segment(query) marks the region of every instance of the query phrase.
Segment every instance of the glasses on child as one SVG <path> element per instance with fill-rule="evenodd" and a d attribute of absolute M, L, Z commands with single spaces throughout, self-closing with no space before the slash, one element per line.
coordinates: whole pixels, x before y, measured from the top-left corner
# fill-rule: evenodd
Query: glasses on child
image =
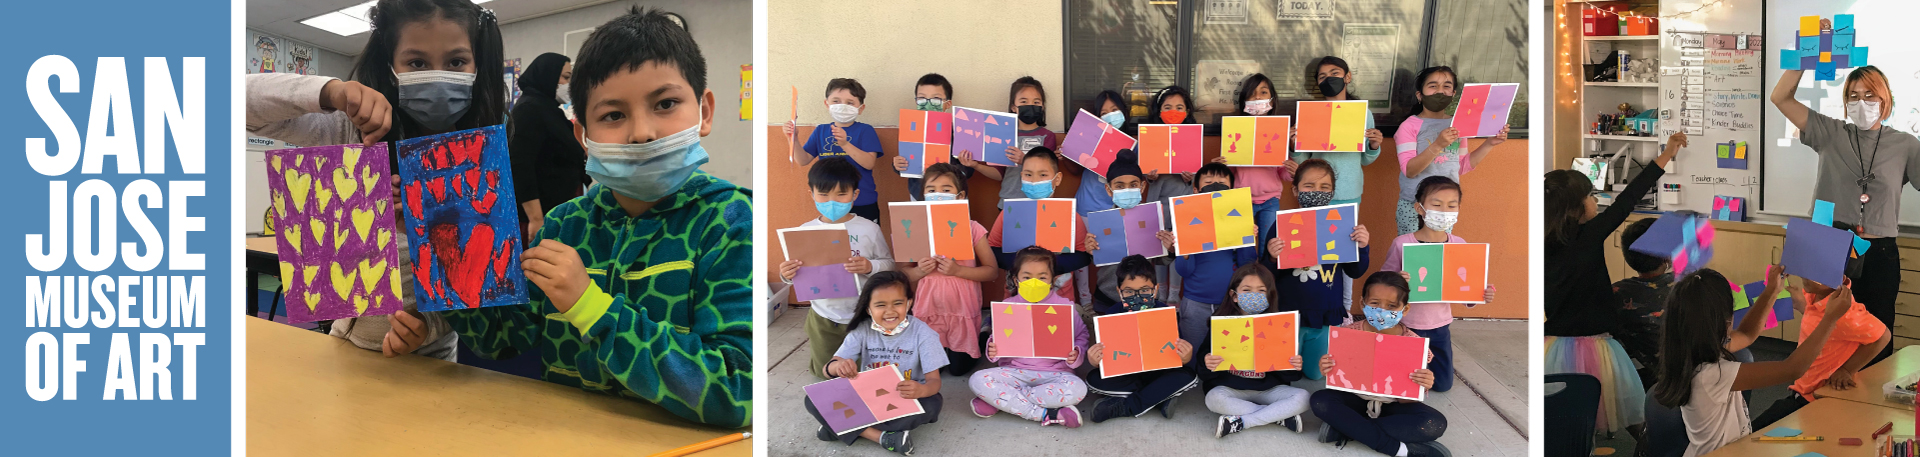
<path fill-rule="evenodd" d="M 1150 294 L 1155 290 L 1149 286 L 1148 288 L 1131 289 L 1123 288 L 1119 289 L 1119 293 L 1124 297 L 1143 293 Z"/>
<path fill-rule="evenodd" d="M 922 105 L 927 104 L 930 102 L 932 103 L 944 105 L 946 101 L 944 98 L 934 97 L 930 98 L 918 97 L 915 100 L 916 105 Z"/>

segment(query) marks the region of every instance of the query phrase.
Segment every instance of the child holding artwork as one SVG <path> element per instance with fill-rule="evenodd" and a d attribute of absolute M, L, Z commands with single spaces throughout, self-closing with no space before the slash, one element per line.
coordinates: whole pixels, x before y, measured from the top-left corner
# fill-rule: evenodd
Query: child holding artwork
<path fill-rule="evenodd" d="M 930 112 L 946 112 L 951 106 L 950 102 L 954 99 L 951 83 L 942 75 L 935 73 L 925 74 L 916 82 L 914 92 L 915 109 Z M 966 155 L 954 158 L 963 165 L 959 170 L 958 180 L 963 182 L 971 178 L 977 170 L 988 170 L 998 177 L 998 171 L 987 165 L 976 162 Z M 923 178 L 907 178 L 911 201 L 923 201 Z M 893 163 L 896 173 L 905 172 L 909 162 L 904 156 L 896 154 Z"/>
<path fill-rule="evenodd" d="M 1452 118 L 1445 110 L 1453 104 L 1456 91 L 1456 75 L 1450 67 L 1438 66 L 1424 69 L 1416 79 L 1418 84 L 1416 94 L 1421 103 L 1421 109 L 1402 123 L 1394 139 L 1402 172 L 1399 177 L 1401 191 L 1396 212 L 1396 218 L 1399 234 L 1403 235 L 1419 229 L 1419 222 L 1422 215 L 1415 207 L 1416 199 L 1414 195 L 1419 184 L 1427 177 L 1442 176 L 1457 181 L 1484 159 L 1492 148 L 1506 141 L 1508 128 L 1503 126 L 1499 135 L 1486 139 L 1469 153 L 1461 153 L 1466 143 L 1459 140 L 1460 132 L 1451 126 Z"/>
<path fill-rule="evenodd" d="M 1063 175 L 1058 170 L 1060 160 L 1051 147 L 1041 146 L 1028 151 L 1018 162 L 1022 164 L 1014 176 L 1027 183 L 1022 190 L 1022 194 L 1012 198 L 1024 198 L 1035 199 L 1052 198 L 1055 186 L 1060 182 Z M 1079 270 L 1091 264 L 1092 260 L 1085 243 L 1087 238 L 1086 222 L 1082 218 L 1077 223 L 1073 236 L 1075 252 L 1058 255 L 1055 262 L 1055 271 L 1061 273 Z M 1027 246 L 1002 246 L 1005 215 L 1004 211 L 989 228 L 988 245 L 992 247 L 999 265 L 1013 265 L 1013 253 Z M 1057 288 L 1067 288 L 1066 276 L 1062 274 L 1054 278 Z M 1071 289 L 1062 290 L 1063 296 L 1071 296 Z M 1015 282 L 1008 281 L 1009 289 Z"/>
<path fill-rule="evenodd" d="M 474 75 L 501 75 L 502 45 L 494 14 L 462 0 L 380 0 L 370 10 L 374 28 L 349 81 L 294 73 L 247 74 L 247 133 L 301 145 L 374 144 L 500 124 L 506 116 L 504 80 Z M 404 253 L 390 272 L 401 276 L 400 295 L 404 311 L 390 315 L 335 320 L 330 333 L 364 349 L 381 351 L 390 357 L 408 353 L 454 361 L 458 338 L 441 313 L 423 314 L 416 311 L 412 259 Z M 401 209 L 399 176 L 394 174 L 394 211 Z M 401 252 L 408 250 L 407 238 L 399 238 Z M 460 94 L 457 100 L 432 94 Z"/>
<path fill-rule="evenodd" d="M 1822 310 L 1822 316 L 1805 335 L 1790 356 L 1785 361 L 1744 363 L 1735 361 L 1728 347 L 1733 340 L 1729 328 L 1735 305 L 1728 279 L 1713 269 L 1705 268 L 1683 278 L 1673 287 L 1673 302 L 1687 305 L 1667 308 L 1659 369 L 1659 381 L 1650 392 L 1662 406 L 1680 409 L 1685 422 L 1689 443 L 1684 455 L 1690 457 L 1702 456 L 1753 432 L 1746 400 L 1739 392 L 1792 382 L 1806 373 L 1819 356 L 1836 325 L 1846 319 L 1853 302 L 1849 283 L 1828 296 L 1829 303 L 1842 306 L 1829 306 Z M 1783 273 L 1769 279 L 1763 297 L 1777 294 L 1785 280 Z M 1758 312 L 1750 312 L 1740 327 L 1756 331 L 1763 319 Z M 1800 294 L 1794 294 L 1796 300 L 1805 300 Z"/>
<path fill-rule="evenodd" d="M 1613 282 L 1613 295 L 1621 304 L 1619 330 L 1611 333 L 1638 367 L 1637 372 L 1643 386 L 1653 386 L 1658 365 L 1659 334 L 1669 294 L 1675 279 L 1668 260 L 1635 251 L 1630 248 L 1655 222 L 1657 218 L 1644 218 L 1622 229 L 1619 243 L 1624 261 L 1638 275 Z"/>
<path fill-rule="evenodd" d="M 1447 419 L 1442 413 L 1423 402 L 1361 394 L 1331 389 L 1313 392 L 1310 402 L 1315 415 L 1323 421 L 1318 440 L 1344 448 L 1347 441 L 1357 441 L 1380 453 L 1392 456 L 1424 457 L 1452 455 L 1438 440 L 1447 429 Z M 1363 286 L 1365 321 L 1346 324 L 1345 328 L 1382 334 L 1412 337 L 1418 336 L 1399 321 L 1406 309 L 1409 287 L 1407 281 L 1396 272 L 1380 271 L 1368 276 Z M 1423 388 L 1431 389 L 1435 379 L 1434 372 L 1419 368 L 1408 377 Z M 1332 371 L 1338 361 L 1330 354 L 1319 356 L 1318 369 L 1322 372 Z"/>
<path fill-rule="evenodd" d="M 858 300 L 859 311 L 848 324 L 852 330 L 836 351 L 827 369 L 828 377 L 857 377 L 860 372 L 890 365 L 897 367 L 904 377 L 895 390 L 903 399 L 916 399 L 925 413 L 896 418 L 861 430 L 837 435 L 828 427 L 817 406 L 809 399 L 804 399 L 806 410 L 822 425 L 816 436 L 822 441 L 838 441 L 850 445 L 863 438 L 901 455 L 912 455 L 914 448 L 909 433 L 919 426 L 937 421 L 942 405 L 941 376 L 927 376 L 948 363 L 940 344 L 938 335 L 922 321 L 909 315 L 915 296 L 906 275 L 896 271 L 881 271 L 869 277 Z"/>
<path fill-rule="evenodd" d="M 1308 410 L 1308 391 L 1287 385 L 1301 376 L 1297 370 L 1262 372 L 1247 370 L 1213 371 L 1225 360 L 1221 355 L 1209 353 L 1204 359 L 1203 377 L 1209 387 L 1206 397 L 1207 409 L 1220 415 L 1216 427 L 1216 439 L 1256 426 L 1278 423 L 1297 433 L 1303 431 L 1302 413 Z M 1217 316 L 1249 316 L 1275 311 L 1278 297 L 1270 286 L 1274 279 L 1265 267 L 1249 263 L 1233 271 L 1231 285 L 1232 299 L 1222 304 L 1216 311 Z M 1303 366 L 1303 357 L 1295 354 L 1289 362 L 1296 367 Z"/>
<path fill-rule="evenodd" d="M 897 263 L 900 270 L 906 274 L 920 293 L 913 314 L 937 331 L 949 362 L 946 371 L 948 375 L 963 376 L 973 369 L 982 352 L 979 336 L 982 325 L 981 307 L 983 303 L 981 283 L 993 280 L 998 271 L 998 263 L 986 242 L 987 230 L 977 222 L 969 220 L 976 260 L 960 260 L 937 256 L 930 261 Z M 927 168 L 924 178 L 924 196 L 929 201 L 967 200 L 968 184 L 961 176 L 967 168 L 951 163 L 939 163 Z"/>
<path fill-rule="evenodd" d="M 1071 320 L 1074 337 L 1073 349 L 1067 360 L 1037 358 L 999 357 L 992 338 L 987 339 L 987 359 L 998 367 L 980 370 L 970 378 L 969 385 L 975 396 L 970 403 L 975 415 L 983 418 L 990 417 L 1000 411 L 1006 411 L 1028 420 L 1038 421 L 1043 426 L 1059 424 L 1069 428 L 1078 428 L 1082 423 L 1079 410 L 1075 406 L 1087 395 L 1088 385 L 1075 374 L 1074 369 L 1080 366 L 1091 338 L 1085 324 L 1076 314 Z M 1050 292 L 1054 252 L 1038 247 L 1028 247 L 1017 252 L 1015 262 L 1021 293 L 1008 297 L 1006 302 L 1021 303 L 1072 304 L 1073 302 Z"/>
<path fill-rule="evenodd" d="M 1371 164 L 1378 158 L 1383 138 L 1382 132 L 1377 129 L 1374 117 L 1370 113 L 1367 117 L 1365 136 L 1367 140 L 1366 152 L 1294 152 L 1295 160 L 1323 159 L 1330 164 L 1339 180 L 1336 184 L 1339 190 L 1332 195 L 1330 204 L 1359 203 L 1364 189 L 1364 175 L 1360 167 Z M 1308 67 L 1309 78 L 1317 87 L 1324 101 L 1357 100 L 1349 91 L 1354 77 L 1346 61 L 1338 57 L 1327 56 L 1319 59 Z"/>
<path fill-rule="evenodd" d="M 712 127 L 715 96 L 707 86 L 705 61 L 691 35 L 663 11 L 635 9 L 598 27 L 582 45 L 570 90 L 579 134 L 587 151 L 586 173 L 597 183 L 585 194 L 548 211 L 536 245 L 524 251 L 522 266 L 533 287 L 529 304 L 443 312 L 468 346 L 483 357 L 498 358 L 537 350 L 545 366 L 544 379 L 610 395 L 643 399 L 689 420 L 726 427 L 741 427 L 751 422 L 752 354 L 752 213 L 750 192 L 698 170 L 708 157 L 699 140 Z M 632 115 L 624 109 L 651 106 L 644 115 Z M 670 105 L 657 100 L 684 100 Z"/>
<path fill-rule="evenodd" d="M 1214 308 L 1226 299 L 1234 271 L 1244 265 L 1255 264 L 1259 259 L 1259 250 L 1255 245 L 1238 248 L 1177 256 L 1173 267 L 1182 280 L 1179 310 L 1179 328 L 1181 338 L 1196 347 L 1205 347 L 1210 326 L 1210 317 L 1216 314 Z M 1224 191 L 1234 187 L 1232 171 L 1225 164 L 1207 163 L 1194 177 L 1202 193 Z M 1174 251 L 1175 239 L 1172 232 L 1164 230 L 1156 234 L 1169 253 Z"/>
<path fill-rule="evenodd" d="M 1171 400 L 1198 385 L 1196 374 L 1188 364 L 1194 347 L 1185 340 L 1177 340 L 1173 342 L 1183 365 L 1174 368 L 1136 373 L 1112 377 L 1103 377 L 1100 367 L 1102 358 L 1106 355 L 1102 344 L 1093 344 L 1087 351 L 1096 369 L 1086 375 L 1089 389 L 1104 396 L 1093 405 L 1089 419 L 1096 423 L 1119 417 L 1138 417 L 1160 406 L 1162 418 L 1171 418 Z M 1158 284 L 1154 274 L 1153 265 L 1140 255 L 1129 255 L 1117 265 L 1121 279 L 1120 288 L 1125 304 L 1123 308 L 1105 314 L 1146 310 L 1166 306 L 1156 298 Z"/>
<path fill-rule="evenodd" d="M 1058 139 L 1054 132 L 1046 128 L 1045 104 L 1046 100 L 1045 90 L 1040 81 L 1030 76 L 1024 76 L 1012 82 L 1007 111 L 1017 115 L 1018 133 L 1015 144 L 1003 151 L 1007 159 L 1016 164 L 997 174 L 986 174 L 990 177 L 1000 176 L 1001 186 L 999 193 L 1001 200 L 1024 198 L 1046 198 L 1029 196 L 1038 193 L 1050 196 L 1054 193 L 1053 188 L 1059 185 L 1058 179 L 1051 182 L 1026 176 L 1023 171 L 1024 165 L 1023 156 L 1037 148 L 1044 148 L 1050 151 L 1058 150 Z M 1052 173 L 1057 173 L 1067 164 L 1061 164 L 1056 160 Z M 955 151 L 956 155 L 964 155 L 959 151 Z M 997 151 L 985 151 L 991 155 Z M 1004 203 L 999 207 L 1004 210 Z"/>
<path fill-rule="evenodd" d="M 1118 152 L 1108 170 L 1109 176 L 1104 192 L 1112 206 L 1095 208 L 1095 211 L 1117 208 L 1132 209 L 1144 203 L 1162 202 L 1162 223 L 1167 225 L 1170 214 L 1168 199 L 1193 193 L 1191 187 L 1176 177 L 1149 183 L 1145 174 L 1140 171 L 1135 150 L 1127 149 Z M 1113 264 L 1106 267 L 1096 268 L 1097 287 L 1090 308 L 1097 313 L 1110 313 L 1122 305 L 1122 297 L 1118 290 L 1120 281 L 1118 270 Z M 1090 233 L 1085 240 L 1090 249 L 1098 249 L 1097 238 Z M 1157 273 L 1163 266 L 1156 264 Z"/>
<path fill-rule="evenodd" d="M 821 162 L 809 169 L 809 184 L 819 217 L 807 221 L 801 227 L 842 224 L 848 232 L 853 255 L 845 264 L 846 270 L 856 275 L 857 283 L 865 281 L 871 273 L 894 269 L 890 250 L 880 228 L 875 222 L 853 214 L 848 211 L 862 192 L 857 188 L 862 177 L 852 162 L 834 160 Z M 851 328 L 845 326 L 860 313 L 853 298 L 813 299 L 805 324 L 810 346 L 810 372 L 820 376 L 828 376 L 822 370 Z M 803 265 L 801 260 L 784 260 L 780 265 L 779 277 L 784 283 L 791 284 Z"/>
<path fill-rule="evenodd" d="M 1422 181 L 1416 194 L 1416 209 L 1423 215 L 1417 231 L 1395 237 L 1380 271 L 1396 271 L 1409 278 L 1409 273 L 1402 269 L 1401 247 L 1409 244 L 1430 243 L 1466 243 L 1464 239 L 1450 233 L 1460 214 L 1462 194 L 1459 184 L 1444 176 L 1431 176 Z M 1417 303 L 1410 304 L 1403 323 L 1419 336 L 1428 338 L 1433 357 L 1429 367 L 1436 375 L 1431 391 L 1448 392 L 1453 382 L 1452 351 L 1449 326 L 1453 322 L 1452 303 Z M 1493 285 L 1485 287 L 1484 301 L 1491 302 L 1495 294 Z M 1475 303 L 1467 303 L 1467 307 L 1475 307 Z"/>
<path fill-rule="evenodd" d="M 1281 311 L 1300 311 L 1300 353 L 1308 360 L 1316 360 L 1327 352 L 1327 327 L 1345 323 L 1349 318 L 1349 308 L 1345 305 L 1343 285 L 1350 278 L 1357 278 L 1364 274 L 1369 264 L 1369 233 L 1364 225 L 1356 224 L 1351 237 L 1358 249 L 1358 257 L 1354 262 L 1289 269 L 1278 269 L 1277 262 L 1287 246 L 1279 236 L 1270 239 L 1266 247 L 1268 255 L 1263 261 L 1276 271 L 1275 278 L 1278 295 L 1291 298 L 1291 308 Z M 1337 181 L 1333 166 L 1325 159 L 1309 159 L 1298 164 L 1294 191 L 1301 209 L 1326 206 L 1334 194 Z M 1317 365 L 1310 364 L 1302 368 L 1306 377 L 1317 380 L 1324 378 Z"/>
<path fill-rule="evenodd" d="M 807 166 L 820 156 L 849 160 L 856 164 L 861 178 L 858 189 L 860 197 L 853 202 L 852 213 L 870 221 L 879 220 L 878 194 L 872 179 L 872 171 L 884 153 L 879 139 L 872 126 L 855 120 L 864 110 L 865 89 L 858 81 L 848 78 L 834 78 L 827 84 L 824 102 L 833 121 L 825 130 L 816 126 L 804 144 L 796 144 L 797 127 L 791 119 L 783 128 L 789 144 L 793 162 L 801 166 Z"/>
<path fill-rule="evenodd" d="M 1280 202 L 1278 198 L 1285 190 L 1285 182 L 1291 181 L 1294 168 L 1299 164 L 1293 160 L 1288 160 L 1284 166 L 1255 167 L 1251 166 L 1232 167 L 1234 179 L 1240 186 L 1251 189 L 1259 239 L 1265 239 L 1272 236 L 1271 231 Z M 1236 91 L 1238 114 L 1232 115 L 1264 116 L 1273 111 L 1278 101 L 1271 80 L 1263 74 L 1257 72 L 1244 80 Z M 1225 164 L 1226 157 L 1215 157 L 1211 162 Z M 1290 123 L 1288 129 L 1290 138 L 1293 129 Z"/>
<path fill-rule="evenodd" d="M 1075 193 L 1077 213 L 1084 216 L 1091 212 L 1104 210 L 1115 207 L 1112 196 L 1108 188 L 1113 173 L 1110 163 L 1107 177 L 1095 173 L 1081 173 L 1079 186 Z M 1103 90 L 1097 96 L 1094 102 L 1096 109 L 1095 114 L 1101 117 L 1101 121 L 1119 130 L 1126 122 L 1125 109 L 1127 105 L 1119 93 L 1112 90 Z"/>
<path fill-rule="evenodd" d="M 1779 400 L 1753 420 L 1754 429 L 1764 428 L 1805 406 L 1815 399 L 1814 392 L 1824 386 L 1843 391 L 1861 387 L 1856 374 L 1890 344 L 1892 334 L 1886 326 L 1849 295 L 1843 296 L 1834 289 L 1803 277 L 1801 283 L 1805 294 L 1788 288 L 1794 297 L 1795 307 L 1803 319 L 1799 326 L 1799 341 L 1807 341 L 1813 330 L 1823 324 L 1829 307 L 1847 309 L 1832 325 L 1828 344 L 1821 349 L 1805 372 L 1792 382 L 1789 395 Z M 1756 321 L 1764 320 L 1752 316 L 1766 314 L 1778 295 L 1763 294 L 1759 303 L 1749 309 L 1746 320 Z"/>

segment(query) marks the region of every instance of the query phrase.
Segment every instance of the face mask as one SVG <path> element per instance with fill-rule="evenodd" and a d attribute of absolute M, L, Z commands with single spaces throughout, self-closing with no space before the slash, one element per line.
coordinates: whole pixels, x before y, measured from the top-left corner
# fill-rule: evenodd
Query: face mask
<path fill-rule="evenodd" d="M 1441 112 L 1451 105 L 1453 100 L 1453 96 L 1443 93 L 1427 94 L 1421 98 L 1421 102 L 1424 109 L 1430 112 Z"/>
<path fill-rule="evenodd" d="M 1123 297 L 1123 302 L 1127 312 L 1139 311 L 1152 308 L 1156 302 L 1151 292 L 1141 292 Z"/>
<path fill-rule="evenodd" d="M 1117 207 L 1125 209 L 1131 209 L 1138 205 L 1142 200 L 1141 190 L 1136 188 L 1124 189 L 1115 190 L 1112 196 L 1113 201 Z"/>
<path fill-rule="evenodd" d="M 1024 105 L 1018 107 L 1018 121 L 1024 124 L 1037 124 L 1045 118 L 1044 107 L 1039 105 Z"/>
<path fill-rule="evenodd" d="M 1330 77 L 1322 79 L 1319 83 L 1318 87 L 1322 95 L 1326 97 L 1332 97 L 1339 94 L 1344 91 L 1346 87 L 1346 83 L 1343 78 L 1335 77 Z"/>
<path fill-rule="evenodd" d="M 1880 120 L 1880 107 L 1879 102 L 1873 101 L 1855 101 L 1846 103 L 1846 114 L 1849 120 L 1857 126 L 1863 129 L 1872 127 Z"/>
<path fill-rule="evenodd" d="M 476 74 L 441 70 L 429 70 L 396 74 L 399 87 L 398 105 L 402 110 L 428 130 L 441 131 L 449 130 L 468 110 L 472 97 L 472 85 Z"/>
<path fill-rule="evenodd" d="M 708 162 L 709 156 L 700 144 L 699 132 L 702 125 L 698 123 L 682 131 L 646 143 L 634 144 L 604 144 L 581 138 L 589 157 L 584 172 L 595 181 L 622 195 L 644 201 L 657 201 L 680 189 L 700 166 Z"/>
<path fill-rule="evenodd" d="M 849 123 L 854 121 L 860 113 L 858 108 L 849 104 L 835 104 L 829 106 L 828 109 L 832 119 L 837 123 Z"/>
<path fill-rule="evenodd" d="M 827 221 L 835 221 L 839 220 L 850 212 L 852 205 L 850 202 L 842 202 L 831 200 L 821 202 L 815 202 L 816 209 Z"/>
<path fill-rule="evenodd" d="M 1022 192 L 1027 198 L 1034 199 L 1040 199 L 1052 197 L 1053 192 L 1053 182 L 1050 180 L 1033 182 L 1022 180 Z"/>
<path fill-rule="evenodd" d="M 1101 120 L 1111 126 L 1116 128 L 1120 128 L 1125 123 L 1126 117 L 1122 111 L 1114 111 L 1101 116 Z"/>
<path fill-rule="evenodd" d="M 561 83 L 556 86 L 555 95 L 556 100 L 563 104 L 571 104 L 570 95 L 570 83 Z"/>
<path fill-rule="evenodd" d="M 1258 314 L 1264 312 L 1268 307 L 1267 294 L 1250 292 L 1237 293 L 1236 301 L 1244 313 L 1249 314 Z"/>
<path fill-rule="evenodd" d="M 1200 191 L 1204 193 L 1221 192 L 1231 189 L 1225 183 L 1214 183 L 1213 184 L 1209 184 L 1201 188 Z"/>
<path fill-rule="evenodd" d="M 903 319 L 899 325 L 891 330 L 881 327 L 878 320 L 870 320 L 870 328 L 880 333 L 884 336 L 892 336 L 897 335 L 904 331 L 909 325 L 912 320 L 905 320 Z"/>
<path fill-rule="evenodd" d="M 1424 220 L 1426 227 L 1439 231 L 1449 233 L 1457 221 L 1459 212 L 1446 212 L 1434 210 L 1425 210 Z"/>
<path fill-rule="evenodd" d="M 1019 296 L 1029 302 L 1036 303 L 1046 298 L 1052 292 L 1052 285 L 1048 282 L 1034 278 L 1019 282 L 1018 291 Z"/>
<path fill-rule="evenodd" d="M 1178 124 L 1186 119 L 1187 113 L 1182 111 L 1164 111 L 1160 113 L 1161 120 L 1166 124 Z"/>
<path fill-rule="evenodd" d="M 1400 311 L 1388 311 L 1384 309 L 1371 306 L 1365 306 L 1363 311 L 1369 324 L 1379 330 L 1385 330 L 1393 327 L 1399 324 L 1403 313 Z"/>
<path fill-rule="evenodd" d="M 922 111 L 942 111 L 943 109 L 944 102 L 937 101 L 930 99 L 917 99 L 916 104 L 917 108 Z"/>
<path fill-rule="evenodd" d="M 1330 203 L 1332 199 L 1332 192 L 1324 191 L 1302 191 L 1297 193 L 1298 201 L 1301 208 L 1307 208 L 1324 206 Z"/>
<path fill-rule="evenodd" d="M 925 193 L 923 197 L 925 201 L 952 201 L 957 199 L 957 194 L 953 193 L 936 193 Z"/>
<path fill-rule="evenodd" d="M 1257 116 L 1263 115 L 1267 113 L 1271 110 L 1271 100 L 1253 100 L 1245 102 L 1245 108 L 1242 110 L 1247 114 Z"/>

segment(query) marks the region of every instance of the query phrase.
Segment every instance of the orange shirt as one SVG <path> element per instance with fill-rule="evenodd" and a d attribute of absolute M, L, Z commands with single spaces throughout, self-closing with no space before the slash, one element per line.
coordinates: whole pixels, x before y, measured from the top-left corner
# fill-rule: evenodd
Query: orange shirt
<path fill-rule="evenodd" d="M 1810 395 L 1815 391 L 1862 346 L 1876 342 L 1888 329 L 1862 306 L 1855 306 L 1849 301 L 1850 308 L 1835 325 L 1830 334 L 1830 338 L 1807 371 L 1791 385 L 1791 389 L 1803 395 Z M 1810 293 L 1806 293 L 1809 304 L 1802 318 L 1799 335 L 1801 341 L 1805 341 L 1813 330 L 1820 322 L 1826 310 L 1826 300 L 1814 301 L 1817 297 Z"/>

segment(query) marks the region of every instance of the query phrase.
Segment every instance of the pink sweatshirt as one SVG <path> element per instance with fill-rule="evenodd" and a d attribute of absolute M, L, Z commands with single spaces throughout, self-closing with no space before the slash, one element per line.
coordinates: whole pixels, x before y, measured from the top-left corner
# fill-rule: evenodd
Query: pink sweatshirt
<path fill-rule="evenodd" d="M 1066 372 L 1070 373 L 1084 362 L 1091 336 L 1080 316 L 1076 314 L 1072 319 L 1076 357 L 1072 360 L 1063 360 L 1039 358 L 1006 357 L 1002 358 L 992 357 L 987 359 L 1001 367 L 1040 371 Z M 1073 304 L 1075 303 L 1056 294 L 1049 293 L 1046 298 L 1038 302 L 1030 302 L 1017 295 L 1006 298 L 1003 302 L 1051 304 Z M 993 338 L 989 337 L 988 342 L 992 342 Z"/>
<path fill-rule="evenodd" d="M 1253 202 L 1257 204 L 1262 204 L 1282 194 L 1286 187 L 1285 182 L 1292 179 L 1291 172 L 1285 167 L 1234 167 L 1235 182 L 1238 186 L 1251 189 Z"/>

